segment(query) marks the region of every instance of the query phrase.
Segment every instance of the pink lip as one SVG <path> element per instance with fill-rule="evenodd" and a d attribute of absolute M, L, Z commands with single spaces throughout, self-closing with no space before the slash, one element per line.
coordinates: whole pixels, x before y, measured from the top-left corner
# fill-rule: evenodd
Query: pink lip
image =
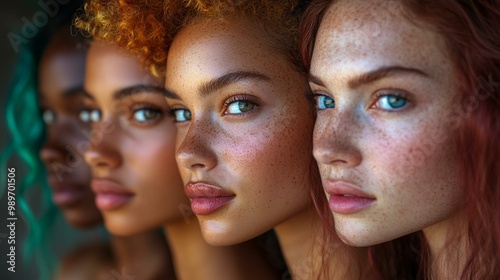
<path fill-rule="evenodd" d="M 188 183 L 185 187 L 185 191 L 186 195 L 190 198 L 191 202 L 191 206 L 192 210 L 195 215 L 208 215 L 213 213 L 223 206 L 231 201 L 235 196 L 234 194 L 226 191 L 220 188 L 215 186 L 202 183 Z"/>
<path fill-rule="evenodd" d="M 73 182 L 68 182 L 68 180 L 58 180 L 55 175 L 49 174 L 48 180 L 52 190 L 52 199 L 55 204 L 60 207 L 68 207 L 78 203 L 85 195 L 85 188 L 80 184 Z"/>
<path fill-rule="evenodd" d="M 124 189 L 122 186 L 115 182 L 107 179 L 93 179 L 91 185 L 92 189 L 96 194 L 95 201 L 97 206 L 100 210 L 107 211 L 114 210 L 126 204 L 133 198 L 133 194 Z"/>
<path fill-rule="evenodd" d="M 339 180 L 327 180 L 324 185 L 325 191 L 330 194 L 329 205 L 331 210 L 336 213 L 341 214 L 352 214 L 360 211 L 368 207 L 377 200 L 376 198 L 369 194 L 363 191 L 358 188 L 354 187 L 349 183 Z"/>
<path fill-rule="evenodd" d="M 60 207 L 66 207 L 71 206 L 79 202 L 85 195 L 85 191 L 77 186 L 72 185 L 68 185 L 66 186 L 62 186 L 53 189 L 52 196 L 54 203 Z"/>

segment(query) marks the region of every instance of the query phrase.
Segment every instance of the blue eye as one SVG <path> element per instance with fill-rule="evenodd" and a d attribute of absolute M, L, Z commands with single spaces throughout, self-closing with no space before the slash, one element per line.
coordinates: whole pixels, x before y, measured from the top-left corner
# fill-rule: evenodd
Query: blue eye
<path fill-rule="evenodd" d="M 91 116 L 90 118 L 91 112 L 91 110 L 87 109 L 82 109 L 79 113 L 79 119 L 84 123 L 89 123 L 91 120 Z"/>
<path fill-rule="evenodd" d="M 239 100 L 241 101 L 236 101 L 229 104 L 226 111 L 227 114 L 241 114 L 252 110 L 255 108 L 255 104 L 249 101 L 243 100 Z"/>
<path fill-rule="evenodd" d="M 191 119 L 191 113 L 189 110 L 185 109 L 175 109 L 173 110 L 172 110 L 175 117 L 175 121 L 178 122 L 183 122 L 190 121 Z"/>
<path fill-rule="evenodd" d="M 55 114 L 56 113 L 51 110 L 43 110 L 42 113 L 42 118 L 43 122 L 47 125 L 50 125 L 54 123 L 56 117 Z"/>
<path fill-rule="evenodd" d="M 161 110 L 149 108 L 143 108 L 134 111 L 133 116 L 138 122 L 144 122 L 151 121 L 156 119 L 160 116 L 161 112 Z"/>
<path fill-rule="evenodd" d="M 317 108 L 321 110 L 331 108 L 335 108 L 335 101 L 331 98 L 327 96 L 323 95 L 318 95 L 317 98 Z"/>
<path fill-rule="evenodd" d="M 407 99 L 403 97 L 395 95 L 384 95 L 379 98 L 376 103 L 375 106 L 384 110 L 393 110 L 403 108 L 407 103 Z"/>
<path fill-rule="evenodd" d="M 96 123 L 100 121 L 101 119 L 101 111 L 97 109 L 93 109 L 89 111 L 89 113 L 90 121 Z"/>

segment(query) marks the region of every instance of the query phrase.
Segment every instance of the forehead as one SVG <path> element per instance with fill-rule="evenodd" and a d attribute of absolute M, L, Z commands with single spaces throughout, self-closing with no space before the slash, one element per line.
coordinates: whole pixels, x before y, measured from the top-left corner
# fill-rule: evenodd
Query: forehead
<path fill-rule="evenodd" d="M 376 65 L 380 67 L 392 65 L 411 65 L 431 72 L 444 63 L 449 65 L 449 59 L 444 39 L 428 25 L 415 19 L 410 20 L 409 15 L 398 1 L 388 1 L 368 0 L 366 1 L 339 1 L 328 9 L 319 28 L 312 59 L 311 72 L 321 73 L 326 70 L 323 66 L 334 67 L 336 71 L 348 71 L 350 66 L 354 66 L 360 69 L 364 69 Z"/>
<path fill-rule="evenodd" d="M 226 18 L 221 20 L 209 19 L 201 19 L 186 26 L 176 35 L 169 51 L 169 56 L 167 62 L 167 82 L 177 78 L 179 72 L 187 73 L 191 77 L 206 77 L 207 79 L 223 75 L 229 72 L 238 71 L 272 72 L 279 68 L 283 68 L 290 64 L 278 51 L 272 48 L 267 33 L 256 23 L 246 19 Z"/>
<path fill-rule="evenodd" d="M 41 59 L 38 73 L 39 77 L 39 87 L 41 94 L 44 99 L 60 98 L 64 92 L 77 88 L 81 88 L 83 84 L 84 72 L 85 51 L 76 49 L 75 47 L 59 46 L 53 47 L 49 46 Z"/>
<path fill-rule="evenodd" d="M 159 78 L 153 76 L 142 66 L 137 58 L 115 45 L 111 45 L 103 42 L 94 41 L 89 48 L 87 59 L 85 82 L 85 88 L 91 93 L 95 93 L 103 91 L 114 91 L 123 87 L 139 84 L 145 84 L 162 85 L 163 81 Z"/>

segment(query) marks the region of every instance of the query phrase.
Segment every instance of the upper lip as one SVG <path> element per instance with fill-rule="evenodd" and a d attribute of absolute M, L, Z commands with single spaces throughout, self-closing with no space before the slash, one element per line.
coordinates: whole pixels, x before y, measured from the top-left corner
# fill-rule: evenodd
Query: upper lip
<path fill-rule="evenodd" d="M 91 187 L 94 193 L 128 193 L 132 193 L 129 191 L 120 184 L 113 180 L 105 178 L 94 178 L 91 182 Z"/>
<path fill-rule="evenodd" d="M 48 179 L 49 184 L 51 188 L 55 191 L 71 189 L 80 189 L 82 184 L 69 179 L 65 178 L 61 180 L 54 174 L 49 174 Z"/>
<path fill-rule="evenodd" d="M 324 184 L 325 191 L 329 194 L 332 195 L 352 196 L 357 197 L 372 199 L 376 199 L 374 196 L 354 186 L 354 184 L 350 182 L 345 180 L 335 179 L 328 179 Z"/>
<path fill-rule="evenodd" d="M 228 197 L 235 196 L 235 194 L 225 190 L 220 187 L 210 184 L 202 182 L 189 182 L 184 188 L 186 195 L 191 199 L 196 198 L 200 198 L 223 197 Z"/>

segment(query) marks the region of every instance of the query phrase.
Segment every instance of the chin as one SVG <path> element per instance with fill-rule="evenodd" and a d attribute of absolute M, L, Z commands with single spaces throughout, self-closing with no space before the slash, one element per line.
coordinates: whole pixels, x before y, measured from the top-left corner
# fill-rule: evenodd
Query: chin
<path fill-rule="evenodd" d="M 137 228 L 136 224 L 126 220 L 118 219 L 107 217 L 105 215 L 104 220 L 105 226 L 109 233 L 116 236 L 126 237 L 134 235 L 138 233 L 139 228 Z"/>
<path fill-rule="evenodd" d="M 207 243 L 213 246 L 228 246 L 240 243 L 246 241 L 245 239 L 239 238 L 240 237 L 237 233 L 232 231 L 230 226 L 224 223 L 212 220 L 204 221 L 200 221 L 200 225 L 203 237 Z"/>
<path fill-rule="evenodd" d="M 64 219 L 65 219 L 67 223 L 71 225 L 72 227 L 80 229 L 87 229 L 95 227 L 99 225 L 103 222 L 102 217 L 102 216 L 93 217 L 88 215 L 85 215 L 85 213 L 79 213 L 83 211 L 74 211 L 68 210 L 63 212 Z"/>

